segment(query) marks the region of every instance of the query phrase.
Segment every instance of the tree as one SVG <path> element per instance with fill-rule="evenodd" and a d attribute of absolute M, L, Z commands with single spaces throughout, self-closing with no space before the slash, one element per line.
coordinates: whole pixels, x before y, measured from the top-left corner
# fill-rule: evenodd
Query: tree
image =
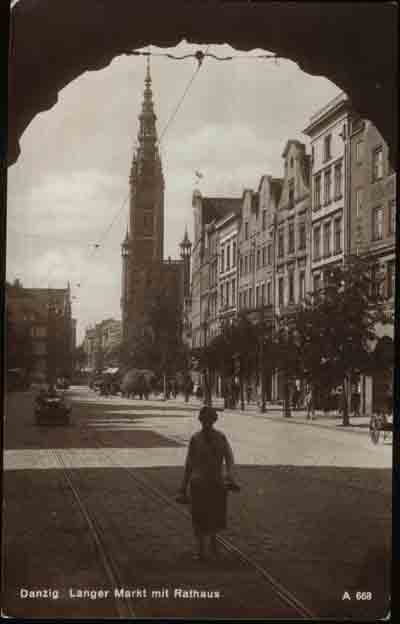
<path fill-rule="evenodd" d="M 370 258 L 348 257 L 344 264 L 334 266 L 325 274 L 324 286 L 319 293 L 313 293 L 313 300 L 307 302 L 303 310 L 299 312 L 296 321 L 296 329 L 299 339 L 299 347 L 302 361 L 306 375 L 323 383 L 330 379 L 332 385 L 341 385 L 343 400 L 343 425 L 349 425 L 349 403 L 352 379 L 356 375 L 367 371 L 371 360 L 371 353 L 377 337 L 376 330 L 377 322 L 386 323 L 390 322 L 384 311 L 384 302 L 381 286 L 381 278 L 376 274 L 375 267 Z"/>
<path fill-rule="evenodd" d="M 254 324 L 249 320 L 245 314 L 240 314 L 238 318 L 233 322 L 229 336 L 233 358 L 235 361 L 235 367 L 239 378 L 240 392 L 241 409 L 245 410 L 244 395 L 244 385 L 245 381 L 249 382 L 251 376 L 257 368 L 257 359 L 258 341 L 257 330 Z"/>
<path fill-rule="evenodd" d="M 146 368 L 152 370 L 155 374 L 164 378 L 175 374 L 180 370 L 187 367 L 182 359 L 183 348 L 182 337 L 182 312 L 180 304 L 167 289 L 159 289 L 153 296 L 147 308 L 147 317 L 141 335 L 136 337 L 134 344 L 123 344 L 121 348 L 121 358 L 126 368 Z"/>
<path fill-rule="evenodd" d="M 87 355 L 82 344 L 74 349 L 73 356 L 73 360 L 74 368 L 80 368 L 84 367 L 87 362 Z"/>

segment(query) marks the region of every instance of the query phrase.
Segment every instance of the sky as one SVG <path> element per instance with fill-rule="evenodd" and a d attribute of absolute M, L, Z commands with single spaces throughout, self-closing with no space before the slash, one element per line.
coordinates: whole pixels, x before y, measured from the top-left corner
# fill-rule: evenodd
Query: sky
<path fill-rule="evenodd" d="M 7 280 L 19 278 L 25 287 L 62 288 L 70 281 L 74 316 L 78 321 L 78 344 L 82 341 L 86 327 L 109 317 L 120 319 L 121 273 L 121 243 L 125 234 L 128 220 L 129 172 L 138 131 L 146 65 L 145 56 L 123 56 L 117 58 L 105 69 L 85 73 L 64 88 L 54 108 L 35 117 L 22 136 L 20 158 L 8 171 Z M 251 58 L 268 50 L 236 51 L 226 45 L 209 46 L 208 52 L 222 56 L 239 54 L 241 58 L 222 62 L 206 56 L 175 117 L 171 117 L 197 67 L 195 58 L 176 61 L 158 55 L 151 58 L 152 86 L 165 182 L 165 256 L 177 257 L 186 225 L 191 236 L 193 227 L 191 199 L 195 187 L 204 195 L 240 197 L 244 188 L 256 189 L 262 175 L 283 176 L 282 152 L 288 139 L 297 139 L 309 145 L 302 132 L 312 114 L 340 92 L 338 87 L 323 77 L 313 77 L 301 71 L 295 62 L 281 59 L 277 61 Z M 152 53 L 169 52 L 179 55 L 195 52 L 200 47 L 183 42 L 174 48 L 150 48 Z M 196 170 L 204 176 L 198 181 Z"/>

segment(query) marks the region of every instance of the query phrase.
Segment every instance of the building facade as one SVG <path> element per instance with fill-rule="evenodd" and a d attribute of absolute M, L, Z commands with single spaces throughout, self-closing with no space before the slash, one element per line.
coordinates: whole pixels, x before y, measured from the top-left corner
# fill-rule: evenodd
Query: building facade
<path fill-rule="evenodd" d="M 310 122 L 304 132 L 310 138 L 311 144 L 312 212 L 312 237 L 311 242 L 312 256 L 311 260 L 312 290 L 317 291 L 322 287 L 326 268 L 333 263 L 342 262 L 349 249 L 348 228 L 349 209 L 348 202 L 349 193 L 348 182 L 349 156 L 349 144 L 348 140 L 351 114 L 351 105 L 345 94 L 340 94 L 312 116 Z"/>
<path fill-rule="evenodd" d="M 370 257 L 374 260 L 375 268 L 376 287 L 386 300 L 386 310 L 394 319 L 395 305 L 395 260 L 396 206 L 396 175 L 390 163 L 388 148 L 379 132 L 370 121 L 354 116 L 351 124 L 350 145 L 350 181 L 349 250 L 351 254 Z M 392 383 L 390 373 L 376 371 L 373 376 L 362 377 L 360 381 L 361 409 L 365 412 L 376 411 L 382 402 L 382 397 Z M 386 342 L 394 352 L 394 324 L 379 324 L 376 329 L 379 338 L 376 349 Z"/>
<path fill-rule="evenodd" d="M 236 266 L 237 262 L 236 255 L 237 220 L 240 214 L 241 198 L 215 197 L 203 197 L 197 189 L 193 194 L 192 202 L 194 221 L 194 238 L 192 256 L 191 289 L 192 309 L 191 307 L 192 346 L 196 348 L 206 344 L 210 337 L 214 337 L 219 331 L 221 318 L 229 318 L 233 315 L 236 308 L 236 293 L 237 287 Z"/>
<path fill-rule="evenodd" d="M 276 270 L 275 277 L 275 309 L 278 315 L 285 314 L 292 307 L 302 302 L 310 289 L 311 271 L 310 247 L 311 239 L 311 208 L 310 185 L 310 159 L 305 150 L 305 145 L 297 141 L 289 140 L 282 154 L 284 161 L 284 175 L 281 194 L 276 216 L 275 261 Z"/>
<path fill-rule="evenodd" d="M 72 317 L 70 288 L 58 289 L 25 288 L 17 281 L 12 285 L 6 285 L 6 305 L 7 319 L 9 326 L 7 365 L 25 369 L 27 374 L 32 381 L 43 381 L 54 382 L 58 376 L 71 377 L 73 370 L 73 355 L 76 344 L 76 321 Z M 18 345 L 22 346 L 20 353 Z"/>
<path fill-rule="evenodd" d="M 120 364 L 118 350 L 122 342 L 122 321 L 109 318 L 98 323 L 93 327 L 86 328 L 83 346 L 86 356 L 86 366 L 89 371 L 101 370 L 106 367 L 116 367 Z"/>

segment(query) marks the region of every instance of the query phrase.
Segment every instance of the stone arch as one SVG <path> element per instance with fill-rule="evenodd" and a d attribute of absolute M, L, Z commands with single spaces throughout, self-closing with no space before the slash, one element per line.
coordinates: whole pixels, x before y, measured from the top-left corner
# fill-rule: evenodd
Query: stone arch
<path fill-rule="evenodd" d="M 140 4 L 131 0 L 19 0 L 12 10 L 10 27 L 11 35 L 10 41 L 9 124 L 8 159 L 10 165 L 18 159 L 20 137 L 35 115 L 56 105 L 60 89 L 84 72 L 104 68 L 116 57 L 132 49 L 151 44 L 159 46 L 174 46 L 183 39 L 193 43 L 210 44 L 227 43 L 240 50 L 265 49 L 296 62 L 302 70 L 312 75 L 323 75 L 345 91 L 350 97 L 356 110 L 374 122 L 389 145 L 393 161 L 397 152 L 397 84 L 397 6 L 393 3 L 348 2 L 344 3 L 284 2 L 258 3 L 208 0 L 203 2 L 144 0 Z"/>

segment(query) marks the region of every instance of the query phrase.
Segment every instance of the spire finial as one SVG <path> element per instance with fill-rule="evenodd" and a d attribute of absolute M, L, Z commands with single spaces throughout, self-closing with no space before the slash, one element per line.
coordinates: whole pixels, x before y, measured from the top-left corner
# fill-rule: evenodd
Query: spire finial
<path fill-rule="evenodd" d="M 146 76 L 145 81 L 146 85 L 149 85 L 151 83 L 150 66 L 150 50 L 148 50 L 146 61 Z"/>

